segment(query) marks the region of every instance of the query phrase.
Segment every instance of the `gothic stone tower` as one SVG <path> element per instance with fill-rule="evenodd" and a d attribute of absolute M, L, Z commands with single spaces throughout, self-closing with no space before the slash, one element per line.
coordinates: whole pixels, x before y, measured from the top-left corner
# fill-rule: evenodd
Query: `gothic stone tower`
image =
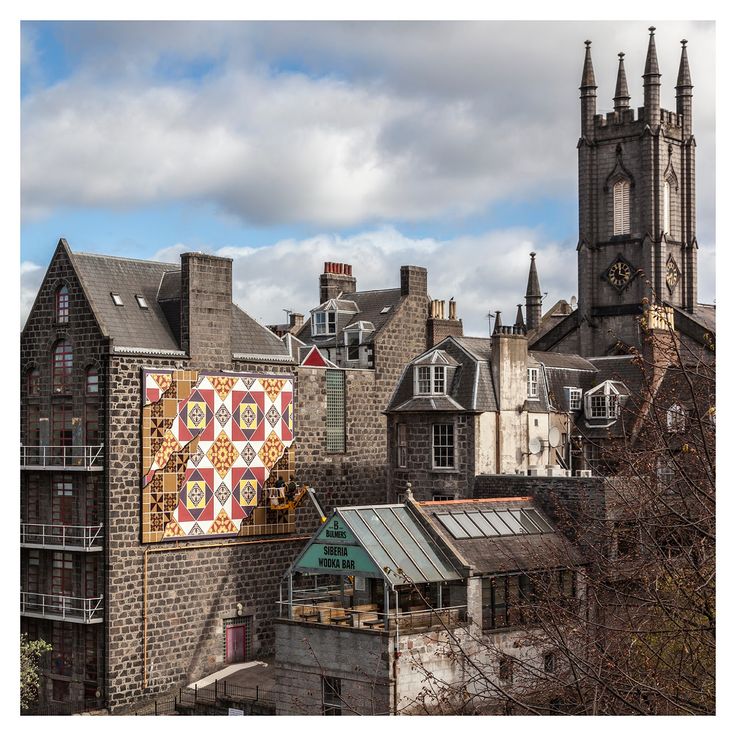
<path fill-rule="evenodd" d="M 676 113 L 660 108 L 660 80 L 653 28 L 651 28 L 644 74 L 644 105 L 636 111 L 629 107 L 629 96 L 623 58 L 620 53 L 613 111 L 603 115 L 596 112 L 596 85 L 589 42 L 587 40 L 581 88 L 581 136 L 579 142 L 579 207 L 578 292 L 580 315 L 579 350 L 582 355 L 604 355 L 612 350 L 619 340 L 641 348 L 638 320 L 632 317 L 642 312 L 642 299 L 654 303 L 666 302 L 691 312 L 697 301 L 697 243 L 695 235 L 695 142 L 692 132 L 692 87 L 684 39 L 676 90 Z"/>

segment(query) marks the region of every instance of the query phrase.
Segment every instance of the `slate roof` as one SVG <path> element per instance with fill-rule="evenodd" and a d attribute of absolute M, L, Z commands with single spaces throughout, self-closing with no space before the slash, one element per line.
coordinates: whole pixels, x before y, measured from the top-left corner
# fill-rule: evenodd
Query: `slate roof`
<path fill-rule="evenodd" d="M 342 313 L 338 312 L 337 329 L 337 334 L 311 336 L 311 319 L 307 319 L 297 335 L 300 340 L 310 344 L 315 344 L 319 346 L 332 346 L 337 341 L 341 346 L 344 342 L 342 334 L 346 327 L 359 320 L 373 323 L 375 331 L 363 337 L 363 343 L 370 343 L 386 322 L 392 318 L 401 299 L 401 288 L 375 290 L 355 292 L 351 294 L 346 294 L 343 298 L 336 300 L 340 309 L 353 309 L 353 305 L 357 308 L 358 312 Z M 383 314 L 381 312 L 386 306 L 390 307 L 389 311 Z"/>
<path fill-rule="evenodd" d="M 507 573 L 548 569 L 556 565 L 563 566 L 583 563 L 582 555 L 561 533 L 554 529 L 553 523 L 531 497 L 484 499 L 456 501 L 420 502 L 419 506 L 427 516 L 434 530 L 472 566 L 475 574 Z M 463 539 L 455 538 L 437 518 L 439 513 L 533 508 L 553 528 L 552 532 Z"/>
<path fill-rule="evenodd" d="M 120 346 L 172 351 L 179 351 L 178 335 L 175 336 L 163 310 L 156 299 L 164 274 L 174 271 L 178 273 L 179 267 L 174 264 L 129 259 L 95 254 L 69 252 L 73 265 L 104 335 L 111 338 Z M 149 309 L 141 309 L 135 299 L 136 294 L 143 294 Z M 111 292 L 119 294 L 124 306 L 117 306 L 112 302 Z"/>
<path fill-rule="evenodd" d="M 178 264 L 139 260 L 87 253 L 74 253 L 69 249 L 69 255 L 95 315 L 104 334 L 113 339 L 115 346 L 155 352 L 168 351 L 180 352 L 180 302 L 181 270 Z M 232 353 L 267 359 L 289 360 L 288 348 L 277 336 L 254 320 L 234 303 L 232 309 Z M 120 294 L 124 306 L 115 306 L 110 293 Z M 148 308 L 143 310 L 136 301 L 136 294 L 145 297 Z"/>

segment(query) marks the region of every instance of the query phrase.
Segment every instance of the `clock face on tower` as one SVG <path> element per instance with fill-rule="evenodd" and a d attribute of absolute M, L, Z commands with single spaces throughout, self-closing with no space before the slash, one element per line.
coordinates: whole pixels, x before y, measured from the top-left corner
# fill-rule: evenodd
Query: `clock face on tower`
<path fill-rule="evenodd" d="M 627 286 L 633 275 L 633 268 L 619 256 L 609 267 L 606 274 L 607 281 L 614 287 L 621 290 Z"/>
<path fill-rule="evenodd" d="M 680 279 L 680 271 L 676 263 L 671 254 L 667 260 L 666 269 L 666 274 L 665 278 L 666 284 L 670 292 L 673 292 Z"/>

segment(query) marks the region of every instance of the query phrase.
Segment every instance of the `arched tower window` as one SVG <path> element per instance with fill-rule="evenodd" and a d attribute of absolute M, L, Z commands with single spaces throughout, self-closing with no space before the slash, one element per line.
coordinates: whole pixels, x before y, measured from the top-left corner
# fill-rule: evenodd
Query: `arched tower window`
<path fill-rule="evenodd" d="M 671 187 L 669 181 L 665 181 L 663 191 L 663 230 L 665 234 L 669 234 L 671 231 Z"/>
<path fill-rule="evenodd" d="M 62 285 L 57 289 L 55 306 L 56 310 L 56 319 L 57 323 L 68 323 L 69 319 L 69 290 L 66 285 Z"/>
<path fill-rule="evenodd" d="M 613 235 L 623 235 L 630 233 L 630 185 L 628 181 L 624 180 L 619 180 L 613 187 Z"/>
<path fill-rule="evenodd" d="M 60 340 L 53 349 L 52 368 L 52 380 L 54 393 L 65 393 L 71 388 L 71 383 L 73 364 L 73 351 L 71 343 L 67 340 Z"/>
<path fill-rule="evenodd" d="M 98 373 L 97 368 L 93 366 L 89 366 L 86 372 L 86 391 L 87 395 L 97 395 L 99 386 Z"/>

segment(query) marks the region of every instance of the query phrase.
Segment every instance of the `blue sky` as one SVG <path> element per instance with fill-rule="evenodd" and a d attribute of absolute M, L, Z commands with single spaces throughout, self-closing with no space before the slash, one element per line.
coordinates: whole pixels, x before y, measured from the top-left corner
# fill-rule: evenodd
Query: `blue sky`
<path fill-rule="evenodd" d="M 640 82 L 650 22 L 299 23 L 81 22 L 25 22 L 22 26 L 22 209 L 21 240 L 23 320 L 58 238 L 65 237 L 74 250 L 173 260 L 184 250 L 202 250 L 234 257 L 234 299 L 258 320 L 280 322 L 285 308 L 306 312 L 317 303 L 317 276 L 324 260 L 352 262 L 359 289 L 395 286 L 403 262 L 428 266 L 430 292 L 435 299 L 455 296 L 468 333 L 483 334 L 488 310 L 501 309 L 511 320 L 525 289 L 529 250 L 536 250 L 540 277 L 549 305 L 576 292 L 578 90 L 585 39 L 591 38 L 600 110 L 610 110 L 619 50 L 625 51 L 632 106 L 641 104 Z M 695 93 L 701 301 L 711 301 L 715 294 L 714 24 L 656 21 L 663 106 L 673 109 L 680 38 L 688 38 Z"/>

